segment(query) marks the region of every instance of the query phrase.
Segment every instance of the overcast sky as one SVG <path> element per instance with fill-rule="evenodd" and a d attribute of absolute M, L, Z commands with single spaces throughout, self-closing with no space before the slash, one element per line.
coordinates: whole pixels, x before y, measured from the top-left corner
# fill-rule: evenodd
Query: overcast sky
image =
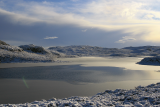
<path fill-rule="evenodd" d="M 155 45 L 160 45 L 160 0 L 0 0 L 0 39 L 12 45 L 18 46 L 28 44 L 33 44 L 46 47 L 53 46 L 83 45 L 120 48 L 130 46 Z"/>

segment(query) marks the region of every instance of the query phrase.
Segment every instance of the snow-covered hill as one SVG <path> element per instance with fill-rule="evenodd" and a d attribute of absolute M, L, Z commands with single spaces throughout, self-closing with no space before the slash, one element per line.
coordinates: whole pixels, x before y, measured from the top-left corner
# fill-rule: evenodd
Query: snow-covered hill
<path fill-rule="evenodd" d="M 2 44 L 0 44 L 0 62 L 2 63 L 19 62 L 51 62 L 56 61 L 54 60 L 58 57 L 62 57 L 66 55 L 65 54 L 52 50 L 44 49 L 43 47 L 32 45 L 34 44 L 30 45 L 22 45 L 19 47 L 15 46 L 11 46 L 2 41 Z"/>
<path fill-rule="evenodd" d="M 131 53 L 134 54 L 142 56 L 158 56 L 160 53 L 160 46 L 141 46 L 137 47 L 126 47 L 122 49 L 126 49 L 131 50 Z"/>
<path fill-rule="evenodd" d="M 74 57 L 89 56 L 108 57 L 108 56 L 115 57 L 129 57 L 148 56 L 160 56 L 160 46 L 149 46 L 131 47 L 126 47 L 121 49 L 115 48 L 106 48 L 94 46 L 88 46 L 84 45 L 76 46 L 75 45 L 71 46 L 56 46 L 46 49 L 41 46 L 36 46 L 32 44 L 28 45 L 22 45 L 18 47 L 16 46 L 11 46 L 8 44 L 2 41 L 0 41 L 0 61 L 3 62 L 23 62 L 27 61 L 42 62 L 54 61 L 56 59 L 54 58 L 70 57 L 68 58 Z"/>
<path fill-rule="evenodd" d="M 12 52 L 14 51 L 9 51 L 2 49 L 0 49 L 0 62 L 3 63 L 18 62 L 51 62 L 55 60 L 49 56 L 36 54 L 34 53 L 30 53 L 25 51 L 19 52 L 20 51 L 16 51 Z"/>
<path fill-rule="evenodd" d="M 59 52 L 64 53 L 67 55 L 71 55 L 84 56 L 99 56 L 103 57 L 110 56 L 128 56 L 128 55 L 131 51 L 127 49 L 123 49 L 111 48 L 105 48 L 94 46 L 66 46 L 64 47 L 58 46 L 54 47 L 50 47 L 49 49 L 51 50 L 55 50 Z"/>
<path fill-rule="evenodd" d="M 54 47 L 50 47 L 49 50 L 53 50 L 63 53 L 67 55 L 86 56 L 91 56 L 108 57 L 108 56 L 115 57 L 135 57 L 144 56 L 142 57 L 147 56 L 154 56 L 152 57 L 145 58 L 141 61 L 137 63 L 139 64 L 152 65 L 160 65 L 160 46 L 148 46 L 132 47 L 126 47 L 121 49 L 113 48 L 105 48 L 93 46 L 68 46 L 60 47 L 62 46 L 58 46 Z"/>
<path fill-rule="evenodd" d="M 143 59 L 139 62 L 136 64 L 149 65 L 156 65 L 160 66 L 160 56 L 155 56 L 157 57 L 147 57 Z"/>
<path fill-rule="evenodd" d="M 0 49 L 3 49 L 9 51 L 16 52 L 17 51 L 22 52 L 24 50 L 21 48 L 16 46 L 4 45 L 0 45 Z"/>

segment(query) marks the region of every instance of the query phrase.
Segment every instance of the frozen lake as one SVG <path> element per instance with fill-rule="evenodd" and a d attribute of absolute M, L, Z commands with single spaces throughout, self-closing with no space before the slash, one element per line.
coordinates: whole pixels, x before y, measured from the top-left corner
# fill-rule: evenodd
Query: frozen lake
<path fill-rule="evenodd" d="M 71 58 L 59 59 L 65 61 L 69 61 L 71 62 L 57 63 L 30 63 L 0 64 L 0 86 L 1 84 L 0 93 L 0 103 L 20 103 L 31 102 L 37 100 L 45 99 L 49 99 L 53 97 L 58 98 L 62 98 L 74 96 L 90 96 L 94 95 L 99 92 L 103 92 L 107 89 L 115 89 L 119 88 L 126 89 L 130 89 L 135 87 L 139 85 L 144 85 L 142 86 L 148 85 L 152 83 L 160 82 L 160 75 L 159 66 L 155 66 L 139 65 L 135 63 L 141 60 L 141 58 L 112 58 L 90 57 L 84 57 L 80 58 Z"/>

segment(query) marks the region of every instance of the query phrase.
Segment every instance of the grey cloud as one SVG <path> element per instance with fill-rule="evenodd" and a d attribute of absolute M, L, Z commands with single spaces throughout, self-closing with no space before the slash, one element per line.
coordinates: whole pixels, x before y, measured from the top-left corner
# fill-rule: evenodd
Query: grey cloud
<path fill-rule="evenodd" d="M 121 37 L 123 38 L 115 42 L 118 43 L 125 43 L 129 41 L 135 41 L 136 39 L 132 37 L 127 36 L 123 36 L 125 37 Z"/>
<path fill-rule="evenodd" d="M 57 37 L 46 37 L 43 39 L 55 39 L 59 37 Z"/>
<path fill-rule="evenodd" d="M 93 46 L 112 47 L 122 47 L 127 46 L 123 44 L 115 44 L 114 40 L 115 42 L 118 38 L 120 40 L 121 37 L 125 37 L 131 34 L 124 34 L 122 30 L 110 31 L 102 30 L 97 28 L 83 27 L 78 26 L 74 24 L 60 24 L 48 23 L 43 21 L 33 20 L 28 19 L 28 17 L 22 18 L 23 20 L 21 20 L 20 16 L 15 16 L 16 14 L 4 11 L 0 11 L 0 39 L 9 42 L 8 44 L 18 45 L 29 44 L 33 44 L 46 47 L 51 46 L 55 46 L 62 45 L 60 46 L 73 45 L 89 45 Z M 56 41 L 50 40 L 52 39 L 44 40 L 44 37 L 53 37 L 53 35 L 55 35 L 60 39 L 56 39 Z M 86 30 L 87 28 L 87 32 L 82 32 L 82 29 Z M 25 23 L 22 23 L 23 21 L 24 20 Z M 30 24 L 25 24 L 28 22 Z M 126 45 L 130 45 L 131 44 L 129 44 Z"/>
<path fill-rule="evenodd" d="M 18 14 L 6 11 L 2 9 L 0 9 L 0 17 L 2 17 L 7 21 L 13 24 L 29 25 L 31 25 L 38 22 L 44 22 L 36 18 L 29 16 L 31 17 L 23 15 L 22 14 Z"/>
<path fill-rule="evenodd" d="M 70 24 L 71 25 L 65 24 L 67 25 L 48 24 L 43 22 L 38 22 L 31 25 L 16 24 L 9 21 L 11 17 L 9 16 L 4 15 L 0 14 L 0 36 L 1 40 L 7 41 L 12 44 L 19 45 L 24 45 L 21 43 L 28 44 L 33 44 L 46 47 L 47 46 L 55 46 L 59 45 L 63 46 L 70 45 L 87 45 L 109 47 L 113 46 L 115 48 L 114 43 L 116 36 L 120 35 L 120 31 L 112 32 L 108 32 L 94 28 L 86 28 L 90 30 L 84 33 L 80 30 L 85 28 L 75 26 Z M 44 40 L 44 37 L 53 37 L 53 35 L 55 35 L 60 39 L 56 39 L 56 41 L 50 40 L 52 39 Z"/>
<path fill-rule="evenodd" d="M 86 32 L 87 30 L 88 29 L 84 29 L 83 31 L 82 29 L 82 32 Z"/>

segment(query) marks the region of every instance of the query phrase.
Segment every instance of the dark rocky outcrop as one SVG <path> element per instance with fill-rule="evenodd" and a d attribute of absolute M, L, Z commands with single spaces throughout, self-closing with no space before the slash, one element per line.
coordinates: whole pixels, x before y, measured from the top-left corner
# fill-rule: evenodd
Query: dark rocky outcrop
<path fill-rule="evenodd" d="M 36 46 L 33 44 L 29 44 L 31 45 L 24 45 L 18 46 L 24 50 L 34 52 L 35 53 L 39 53 L 43 54 L 50 53 L 42 47 L 40 46 Z"/>
<path fill-rule="evenodd" d="M 10 45 L 6 43 L 5 42 L 0 40 L 0 45 Z"/>

